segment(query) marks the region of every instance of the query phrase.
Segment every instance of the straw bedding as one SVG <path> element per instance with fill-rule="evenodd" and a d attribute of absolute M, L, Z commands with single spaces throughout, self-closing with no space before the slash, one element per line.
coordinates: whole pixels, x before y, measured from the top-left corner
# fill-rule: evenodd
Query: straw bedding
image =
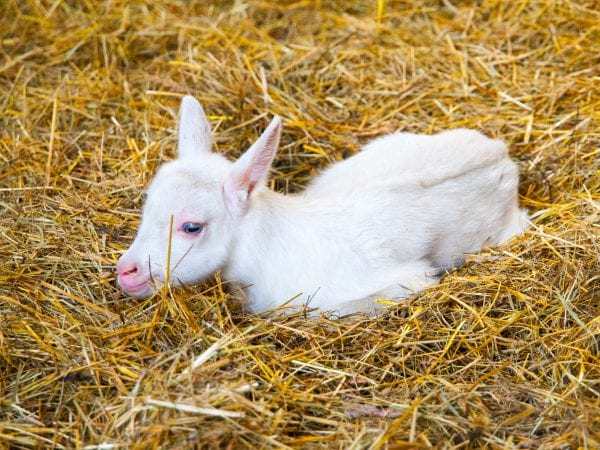
<path fill-rule="evenodd" d="M 594 1 L 325 1 L 236 2 L 4 0 L 0 10 L 0 448 L 346 448 L 350 449 L 459 448 L 597 448 L 600 444 L 600 278 L 599 274 L 600 12 Z M 218 277 L 199 287 L 164 292 L 144 301 L 121 295 L 114 281 L 114 263 L 134 237 L 145 187 L 158 165 L 174 155 L 176 116 L 180 96 L 191 92 L 204 104 L 215 133 L 215 149 L 234 159 L 247 148 L 275 113 L 284 117 L 284 133 L 271 184 L 281 192 L 297 192 L 321 169 L 356 152 L 370 138 L 396 130 L 430 133 L 454 127 L 471 127 L 507 141 L 521 169 L 521 201 L 533 216 L 532 228 L 509 244 L 474 256 L 436 286 L 377 317 L 308 318 L 302 310 L 261 317 L 246 313 L 232 302 Z"/>

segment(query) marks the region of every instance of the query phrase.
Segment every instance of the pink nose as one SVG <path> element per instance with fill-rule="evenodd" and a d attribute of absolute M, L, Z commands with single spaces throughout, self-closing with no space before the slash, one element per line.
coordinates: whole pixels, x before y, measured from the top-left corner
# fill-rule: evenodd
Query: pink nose
<path fill-rule="evenodd" d="M 118 281 L 120 286 L 126 291 L 133 291 L 144 287 L 149 280 L 149 278 L 134 261 L 120 259 L 117 264 Z"/>
<path fill-rule="evenodd" d="M 117 273 L 122 277 L 135 276 L 139 272 L 138 267 L 136 263 L 132 261 L 125 261 L 122 259 L 120 259 L 117 264 Z"/>

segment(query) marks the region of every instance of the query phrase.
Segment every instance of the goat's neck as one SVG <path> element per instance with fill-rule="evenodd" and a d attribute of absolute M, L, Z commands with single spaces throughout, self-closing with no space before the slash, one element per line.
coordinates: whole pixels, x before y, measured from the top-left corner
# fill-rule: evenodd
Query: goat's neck
<path fill-rule="evenodd" d="M 242 282 L 252 282 L 243 279 L 246 274 L 258 270 L 267 261 L 275 255 L 298 255 L 302 250 L 304 240 L 303 236 L 310 235 L 311 239 L 318 239 L 318 231 L 315 226 L 315 216 L 309 212 L 315 207 L 313 200 L 300 195 L 284 195 L 269 190 L 265 190 L 258 193 L 252 198 L 249 210 L 240 222 L 232 247 L 231 258 L 225 270 L 225 276 Z"/>

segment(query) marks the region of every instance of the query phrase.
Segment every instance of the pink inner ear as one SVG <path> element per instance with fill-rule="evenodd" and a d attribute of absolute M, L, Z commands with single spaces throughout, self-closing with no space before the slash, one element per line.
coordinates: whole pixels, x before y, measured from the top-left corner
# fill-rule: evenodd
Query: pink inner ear
<path fill-rule="evenodd" d="M 240 172 L 235 174 L 232 178 L 233 183 L 236 189 L 245 190 L 251 192 L 254 186 L 252 182 L 251 172 L 252 168 L 250 167 Z"/>
<path fill-rule="evenodd" d="M 230 176 L 226 182 L 225 187 L 225 193 L 230 196 L 230 199 L 236 201 L 246 201 L 250 194 L 255 188 L 267 175 L 271 166 L 279 141 L 281 126 L 280 118 L 276 117 L 262 135 L 240 159 L 234 163 Z M 237 191 L 234 195 L 233 191 Z"/>
<path fill-rule="evenodd" d="M 272 163 L 278 145 L 281 128 L 281 119 L 276 116 L 260 137 L 233 165 L 230 173 L 223 186 L 224 199 L 231 212 L 243 210 L 247 205 L 248 198 L 257 185 L 264 180 L 267 175 Z"/>
<path fill-rule="evenodd" d="M 245 187 L 250 194 L 253 191 L 257 184 L 266 177 L 270 169 L 274 153 L 268 153 L 264 150 L 263 150 L 246 170 L 243 171 L 240 175 L 240 187 Z"/>

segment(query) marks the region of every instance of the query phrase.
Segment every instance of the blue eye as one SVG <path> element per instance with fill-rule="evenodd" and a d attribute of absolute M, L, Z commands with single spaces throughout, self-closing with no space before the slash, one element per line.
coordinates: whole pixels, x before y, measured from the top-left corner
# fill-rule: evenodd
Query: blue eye
<path fill-rule="evenodd" d="M 202 230 L 203 228 L 203 224 L 197 223 L 191 223 L 187 222 L 189 223 L 184 223 L 181 228 L 186 234 L 195 235 L 199 234 Z"/>

